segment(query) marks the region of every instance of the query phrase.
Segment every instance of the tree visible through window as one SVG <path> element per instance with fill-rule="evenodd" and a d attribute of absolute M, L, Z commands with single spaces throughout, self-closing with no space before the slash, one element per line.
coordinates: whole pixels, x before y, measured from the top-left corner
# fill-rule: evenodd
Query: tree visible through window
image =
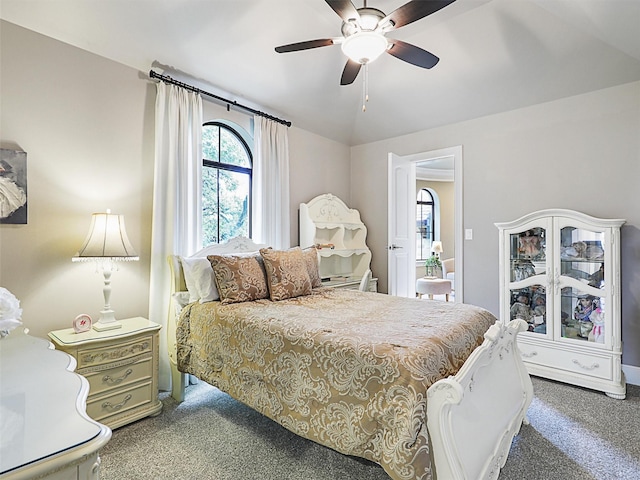
<path fill-rule="evenodd" d="M 249 147 L 237 131 L 227 125 L 217 122 L 204 123 L 202 134 L 203 165 L 202 206 L 203 245 L 222 242 L 239 235 L 250 237 L 251 233 L 250 221 L 251 203 L 252 157 Z"/>
<path fill-rule="evenodd" d="M 417 197 L 416 220 L 416 256 L 417 260 L 426 260 L 431 254 L 431 247 L 434 240 L 435 220 L 435 215 L 434 200 L 432 195 L 427 189 L 423 188 L 418 193 Z"/>

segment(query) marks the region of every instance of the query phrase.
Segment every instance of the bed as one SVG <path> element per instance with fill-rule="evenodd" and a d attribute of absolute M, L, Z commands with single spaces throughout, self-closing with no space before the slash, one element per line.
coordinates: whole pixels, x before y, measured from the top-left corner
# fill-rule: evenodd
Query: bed
<path fill-rule="evenodd" d="M 261 247 L 267 280 L 274 271 L 265 255 L 277 254 L 242 237 L 224 244 L 212 246 L 187 259 L 175 256 L 168 257 L 172 270 L 172 303 L 167 330 L 174 399 L 182 401 L 187 373 L 211 384 L 301 436 L 348 455 L 362 457 L 380 464 L 392 479 L 496 479 L 505 461 L 513 438 L 518 432 L 532 398 L 532 386 L 514 342 L 518 332 L 526 329 L 526 323 L 516 319 L 505 326 L 484 309 L 468 305 L 394 297 L 376 293 L 317 287 L 284 299 L 261 298 L 230 303 L 223 300 L 203 299 L 185 292 L 197 290 L 188 278 L 195 263 L 206 269 L 203 259 L 209 257 L 219 275 L 217 260 L 255 257 Z M 279 287 L 275 280 L 268 285 L 272 293 Z"/>

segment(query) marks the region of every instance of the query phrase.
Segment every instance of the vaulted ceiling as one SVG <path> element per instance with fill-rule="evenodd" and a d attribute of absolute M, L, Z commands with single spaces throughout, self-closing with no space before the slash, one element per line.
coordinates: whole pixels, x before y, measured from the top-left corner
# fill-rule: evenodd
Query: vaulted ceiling
<path fill-rule="evenodd" d="M 339 45 L 280 55 L 273 50 L 276 46 L 300 41 L 340 36 L 341 18 L 322 0 L 0 0 L 0 18 L 146 72 L 153 67 L 158 73 L 165 71 L 213 93 L 217 93 L 292 121 L 296 126 L 349 145 L 360 144 L 640 80 L 640 0 L 458 0 L 430 16 L 394 31 L 390 36 L 418 46 L 440 56 L 440 62 L 430 70 L 418 68 L 385 54 L 369 66 L 369 99 L 366 112 L 362 112 L 362 73 L 351 86 L 339 86 L 345 59 Z M 389 13 L 407 0 L 370 0 L 367 5 Z M 355 7 L 363 7 L 362 0 L 354 0 Z"/>

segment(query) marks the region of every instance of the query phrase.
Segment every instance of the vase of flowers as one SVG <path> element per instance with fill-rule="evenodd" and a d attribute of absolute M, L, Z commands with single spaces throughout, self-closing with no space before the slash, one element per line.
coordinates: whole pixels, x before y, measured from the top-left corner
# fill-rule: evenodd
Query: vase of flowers
<path fill-rule="evenodd" d="M 441 267 L 441 262 L 439 256 L 433 255 L 426 259 L 425 263 L 426 271 L 426 277 L 436 277 L 437 269 Z"/>
<path fill-rule="evenodd" d="M 22 325 L 21 319 L 22 311 L 19 300 L 8 290 L 6 288 L 0 287 L 0 339 L 8 335 L 10 331 L 19 326 Z"/>

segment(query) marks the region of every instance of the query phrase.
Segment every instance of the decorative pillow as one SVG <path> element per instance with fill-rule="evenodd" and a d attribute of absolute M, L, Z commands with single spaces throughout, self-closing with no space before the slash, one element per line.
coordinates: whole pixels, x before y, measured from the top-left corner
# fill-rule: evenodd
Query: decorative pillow
<path fill-rule="evenodd" d="M 302 250 L 303 256 L 307 269 L 310 279 L 312 288 L 323 286 L 319 272 L 319 265 L 318 250 L 314 247 L 310 247 Z"/>
<path fill-rule="evenodd" d="M 311 294 L 311 282 L 304 257 L 302 251 L 299 247 L 284 251 L 274 250 L 270 248 L 266 249 L 261 249 L 260 253 L 264 261 L 271 300 L 276 301 Z"/>
<path fill-rule="evenodd" d="M 220 299 L 216 286 L 214 275 L 211 264 L 207 258 L 190 258 L 180 257 L 180 261 L 183 270 L 185 281 L 189 295 L 189 303 L 195 302 L 204 303 Z"/>
<path fill-rule="evenodd" d="M 213 270 L 215 279 L 222 304 L 236 303 L 268 298 L 269 294 L 261 257 L 257 255 L 249 256 L 223 255 L 208 255 L 208 259 Z"/>

